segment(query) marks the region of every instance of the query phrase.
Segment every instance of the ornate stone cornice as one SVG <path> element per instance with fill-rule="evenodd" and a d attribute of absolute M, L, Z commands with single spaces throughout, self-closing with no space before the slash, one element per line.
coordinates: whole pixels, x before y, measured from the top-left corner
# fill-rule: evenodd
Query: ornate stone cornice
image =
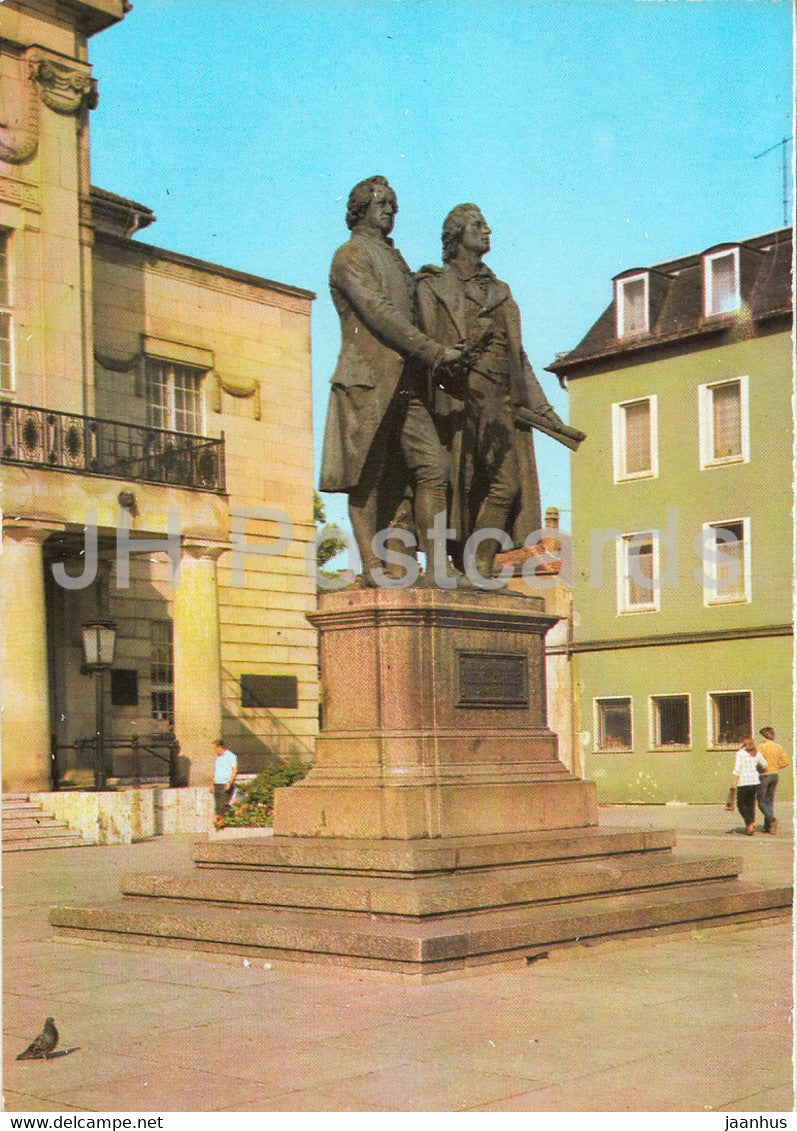
<path fill-rule="evenodd" d="M 31 160 L 37 151 L 39 136 L 39 111 L 33 64 L 27 60 L 23 62 L 24 88 L 22 104 L 13 124 L 3 123 L 0 127 L 0 160 L 13 164 L 23 164 Z"/>
<path fill-rule="evenodd" d="M 338 593 L 325 594 L 320 598 L 318 611 L 304 614 L 313 626 L 324 630 L 362 628 L 381 626 L 429 625 L 436 628 L 460 628 L 542 635 L 560 618 L 545 615 L 542 611 L 543 602 L 540 598 L 501 593 L 478 593 L 411 588 L 386 590 L 345 590 Z"/>
<path fill-rule="evenodd" d="M 96 81 L 89 73 L 70 64 L 49 58 L 41 58 L 32 62 L 33 77 L 39 86 L 42 100 L 48 107 L 58 113 L 68 115 L 76 114 L 85 107 L 90 110 L 95 108 L 98 103 L 98 86 Z"/>
<path fill-rule="evenodd" d="M 252 379 L 246 382 L 242 379 L 224 378 L 218 372 L 214 370 L 215 386 L 212 395 L 213 410 L 218 413 L 222 413 L 222 403 L 221 392 L 223 391 L 237 398 L 254 398 L 253 411 L 254 420 L 261 420 L 261 385 L 259 379 Z"/>
<path fill-rule="evenodd" d="M 195 562 L 209 562 L 215 564 L 222 555 L 230 548 L 229 544 L 223 544 L 186 535 L 182 540 L 181 547 L 181 564 L 186 561 Z"/>
<path fill-rule="evenodd" d="M 94 355 L 95 361 L 104 369 L 111 372 L 120 373 L 127 373 L 136 370 L 140 363 L 143 356 L 139 350 L 127 358 L 116 359 L 102 353 L 95 348 Z"/>
<path fill-rule="evenodd" d="M 21 104 L 11 123 L 0 123 L 0 159 L 11 164 L 23 164 L 31 160 L 36 153 L 39 141 L 39 99 L 54 112 L 64 115 L 76 115 L 87 109 L 94 109 L 98 102 L 98 89 L 96 81 L 84 66 L 44 54 L 41 48 L 34 46 L 26 50 L 20 58 L 22 78 L 22 95 Z"/>

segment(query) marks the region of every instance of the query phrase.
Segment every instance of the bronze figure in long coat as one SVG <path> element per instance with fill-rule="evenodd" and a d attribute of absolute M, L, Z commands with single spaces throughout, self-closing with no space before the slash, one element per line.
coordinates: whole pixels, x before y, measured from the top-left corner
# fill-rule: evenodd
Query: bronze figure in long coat
<path fill-rule="evenodd" d="M 461 350 L 442 346 L 418 328 L 412 271 L 388 237 L 397 209 L 395 194 L 385 178 L 373 177 L 357 185 L 350 194 L 347 221 L 352 237 L 335 253 L 330 270 L 330 291 L 341 322 L 342 346 L 332 381 L 324 441 L 320 485 L 321 491 L 349 493 L 349 516 L 363 562 L 365 583 L 371 583 L 371 570 L 381 565 L 373 550 L 373 536 L 392 522 L 408 483 L 413 487 L 415 516 L 419 529 L 425 530 L 436 513 L 446 507 L 447 458 L 419 389 L 417 375 L 458 359 Z"/>
<path fill-rule="evenodd" d="M 432 412 L 450 457 L 451 510 L 449 519 L 460 547 L 475 530 L 491 528 L 509 532 L 515 545 L 522 545 L 531 533 L 541 528 L 540 500 L 532 428 L 538 428 L 575 450 L 585 435 L 562 422 L 549 403 L 522 346 L 520 312 L 507 286 L 481 260 L 490 247 L 490 229 L 476 205 L 460 205 L 447 216 L 443 229 L 444 267 L 425 267 L 419 274 L 416 289 L 421 329 L 442 344 L 464 344 L 465 352 L 458 379 L 432 384 Z M 489 574 L 498 543 L 487 545 L 477 566 L 478 572 Z"/>

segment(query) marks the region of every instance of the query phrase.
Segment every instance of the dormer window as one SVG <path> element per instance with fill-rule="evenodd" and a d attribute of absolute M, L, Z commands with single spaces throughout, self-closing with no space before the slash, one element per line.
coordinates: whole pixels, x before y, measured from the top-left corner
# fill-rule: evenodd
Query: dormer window
<path fill-rule="evenodd" d="M 647 271 L 616 280 L 617 337 L 622 338 L 649 332 L 649 277 Z"/>
<path fill-rule="evenodd" d="M 741 302 L 739 278 L 739 248 L 734 248 L 706 255 L 704 259 L 704 283 L 705 317 L 727 313 L 740 309 Z"/>

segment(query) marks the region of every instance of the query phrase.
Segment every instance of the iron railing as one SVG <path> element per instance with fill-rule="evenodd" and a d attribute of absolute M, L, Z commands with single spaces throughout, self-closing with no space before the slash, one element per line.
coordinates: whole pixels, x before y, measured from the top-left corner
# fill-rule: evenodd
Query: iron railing
<path fill-rule="evenodd" d="M 120 783 L 140 785 L 144 782 L 168 782 L 171 787 L 182 785 L 178 760 L 180 746 L 172 731 L 144 736 L 134 735 L 128 738 L 104 739 L 102 752 L 98 748 L 98 735 L 83 738 L 69 744 L 61 743 L 53 735 L 51 747 L 52 781 L 55 790 L 78 786 L 86 786 L 84 779 L 89 771 L 93 776 L 95 789 L 108 788 L 103 783 L 110 779 Z M 102 764 L 102 774 L 98 772 Z"/>
<path fill-rule="evenodd" d="M 209 438 L 134 424 L 61 412 L 9 402 L 0 402 L 0 461 L 76 473 L 154 483 L 221 493 L 225 493 L 224 438 Z"/>

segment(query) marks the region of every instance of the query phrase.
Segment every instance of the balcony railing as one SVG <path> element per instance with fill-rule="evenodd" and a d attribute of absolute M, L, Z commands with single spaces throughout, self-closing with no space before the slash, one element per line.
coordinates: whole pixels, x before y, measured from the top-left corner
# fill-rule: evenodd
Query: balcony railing
<path fill-rule="evenodd" d="M 77 415 L 8 402 L 0 402 L 0 421 L 2 437 L 0 461 L 76 473 L 154 483 L 221 493 L 225 493 L 224 440 L 174 432 L 135 424 Z"/>

